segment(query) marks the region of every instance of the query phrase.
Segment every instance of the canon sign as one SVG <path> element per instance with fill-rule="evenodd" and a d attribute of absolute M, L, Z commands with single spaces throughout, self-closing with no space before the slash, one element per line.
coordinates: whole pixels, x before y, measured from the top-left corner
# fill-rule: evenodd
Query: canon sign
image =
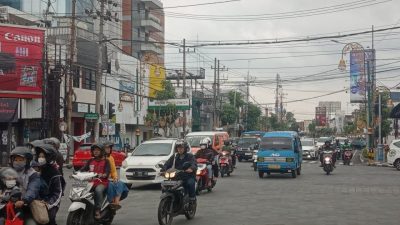
<path fill-rule="evenodd" d="M 5 39 L 10 40 L 30 43 L 36 43 L 40 44 L 41 42 L 41 37 L 37 36 L 22 35 L 10 33 L 5 33 Z"/>

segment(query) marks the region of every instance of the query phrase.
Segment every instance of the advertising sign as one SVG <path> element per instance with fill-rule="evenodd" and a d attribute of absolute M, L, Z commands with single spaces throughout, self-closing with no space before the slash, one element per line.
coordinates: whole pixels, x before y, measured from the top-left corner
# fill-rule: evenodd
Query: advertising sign
<path fill-rule="evenodd" d="M 15 122 L 17 119 L 18 99 L 16 99 L 0 98 L 0 122 Z"/>
<path fill-rule="evenodd" d="M 120 99 L 120 101 L 131 102 L 135 101 L 134 100 L 135 87 L 135 83 L 126 81 L 119 81 Z"/>
<path fill-rule="evenodd" d="M 17 98 L 40 98 L 42 90 L 42 63 L 44 44 L 44 30 L 39 28 L 26 27 L 20 26 L 0 25 L 0 97 Z"/>
<path fill-rule="evenodd" d="M 189 110 L 190 108 L 190 100 L 188 99 L 170 99 L 168 100 L 157 100 L 149 101 L 148 109 L 154 110 L 158 110 L 163 108 L 170 104 L 176 106 L 176 109 L 181 110 Z"/>
<path fill-rule="evenodd" d="M 326 126 L 327 120 L 327 112 L 326 107 L 316 107 L 316 119 L 315 117 L 316 122 L 316 126 L 318 126 L 322 127 Z"/>
<path fill-rule="evenodd" d="M 157 90 L 158 91 L 164 90 L 163 89 L 162 83 L 165 79 L 165 69 L 162 67 L 158 65 L 150 65 L 149 68 L 149 78 L 150 76 L 149 83 L 149 97 L 154 98 L 156 97 Z"/>
<path fill-rule="evenodd" d="M 350 54 L 350 102 L 353 103 L 362 103 L 366 101 L 366 92 L 365 59 L 365 55 L 364 51 L 351 51 Z"/>

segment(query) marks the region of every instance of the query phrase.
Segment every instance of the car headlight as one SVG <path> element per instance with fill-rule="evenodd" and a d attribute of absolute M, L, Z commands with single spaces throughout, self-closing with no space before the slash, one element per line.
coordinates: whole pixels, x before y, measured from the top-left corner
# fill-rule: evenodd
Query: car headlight
<path fill-rule="evenodd" d="M 259 162 L 264 162 L 264 157 L 258 157 L 257 160 Z"/>
<path fill-rule="evenodd" d="M 286 158 L 286 162 L 294 162 L 294 158 Z"/>
<path fill-rule="evenodd" d="M 157 169 L 161 169 L 162 168 L 161 165 L 164 165 L 166 162 L 166 160 L 162 160 L 155 165 L 155 166 Z"/>
<path fill-rule="evenodd" d="M 128 164 L 125 159 L 122 163 L 122 168 L 126 169 L 128 166 Z"/>

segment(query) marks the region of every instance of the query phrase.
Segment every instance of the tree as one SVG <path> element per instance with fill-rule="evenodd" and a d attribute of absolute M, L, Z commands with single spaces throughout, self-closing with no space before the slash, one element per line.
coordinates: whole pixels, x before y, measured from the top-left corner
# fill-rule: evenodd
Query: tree
<path fill-rule="evenodd" d="M 261 116 L 261 112 L 262 113 L 260 108 L 252 103 L 249 103 L 248 106 L 248 110 L 247 121 L 247 125 L 246 129 L 249 130 L 256 130 L 260 128 L 258 126 L 259 118 Z"/>
<path fill-rule="evenodd" d="M 350 135 L 354 133 L 355 132 L 357 128 L 355 124 L 351 123 L 352 124 L 348 124 L 344 126 L 344 132 L 346 135 Z"/>
<path fill-rule="evenodd" d="M 316 123 L 314 119 L 311 124 L 309 124 L 308 128 L 310 133 L 310 135 L 311 133 L 314 138 L 316 134 Z"/>
<path fill-rule="evenodd" d="M 243 106 L 245 105 L 245 103 L 243 99 L 243 95 L 240 92 L 234 91 L 233 90 L 229 92 L 228 96 L 230 104 L 235 106 L 238 109 Z"/>
<path fill-rule="evenodd" d="M 172 99 L 176 98 L 176 94 L 175 89 L 170 81 L 165 80 L 162 82 L 162 86 L 163 90 L 159 91 L 156 92 L 156 96 L 155 99 L 160 100 L 165 100 Z"/>
<path fill-rule="evenodd" d="M 233 105 L 225 103 L 222 107 L 222 111 L 221 118 L 222 125 L 234 124 L 236 121 L 236 117 L 237 119 L 238 112 L 234 107 Z"/>

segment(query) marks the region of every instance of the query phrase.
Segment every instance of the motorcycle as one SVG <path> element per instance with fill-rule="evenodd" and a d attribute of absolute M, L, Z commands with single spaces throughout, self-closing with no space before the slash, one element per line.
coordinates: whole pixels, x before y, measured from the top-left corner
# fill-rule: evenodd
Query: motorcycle
<path fill-rule="evenodd" d="M 326 175 L 329 175 L 332 171 L 333 173 L 333 169 L 334 169 L 332 157 L 333 157 L 333 151 L 325 151 L 321 154 L 323 154 L 323 169 L 326 173 Z"/>
<path fill-rule="evenodd" d="M 230 176 L 230 175 L 233 171 L 233 166 L 231 162 L 231 156 L 229 151 L 222 151 L 219 157 L 218 163 L 219 165 L 221 176 L 222 177 L 226 176 L 224 175 Z"/>
<path fill-rule="evenodd" d="M 256 171 L 257 171 L 257 156 L 258 150 L 253 150 L 253 170 Z"/>
<path fill-rule="evenodd" d="M 104 201 L 102 204 L 100 215 L 102 216 L 97 221 L 94 217 L 95 211 L 93 185 L 93 180 L 98 179 L 98 174 L 91 172 L 77 172 L 70 177 L 74 180 L 74 182 L 70 191 L 69 197 L 72 202 L 68 210 L 67 225 L 93 225 L 97 224 L 110 225 L 112 222 L 116 213 L 111 207 L 106 197 L 105 196 Z"/>
<path fill-rule="evenodd" d="M 12 193 L 7 197 L 2 197 L 0 205 L 0 210 L 2 215 L 6 215 L 4 219 L 7 220 L 12 221 L 12 224 L 23 224 L 24 222 L 23 213 L 22 215 L 22 210 L 16 210 L 14 205 L 16 201 L 20 200 L 22 195 L 21 190 L 18 188 L 10 192 Z M 5 221 L 5 224 L 9 224 L 7 223 L 9 222 Z"/>
<path fill-rule="evenodd" d="M 343 163 L 344 165 L 348 165 L 350 166 L 351 161 L 353 154 L 351 150 L 352 149 L 345 149 L 343 153 Z"/>
<path fill-rule="evenodd" d="M 202 190 L 206 190 L 209 192 L 211 192 L 213 188 L 214 188 L 216 184 L 216 180 L 212 179 L 211 180 L 211 185 L 209 181 L 209 176 L 207 166 L 208 162 L 209 163 L 207 159 L 199 158 L 197 160 L 197 165 L 198 167 L 196 173 L 196 195 L 200 195 L 200 194 Z"/>
<path fill-rule="evenodd" d="M 180 215 L 184 215 L 189 220 L 193 219 L 195 215 L 197 207 L 197 201 L 190 202 L 188 195 L 184 189 L 183 184 L 183 178 L 187 173 L 181 170 L 171 169 L 166 171 L 164 175 L 166 179 L 161 183 L 162 191 L 161 199 L 158 208 L 158 221 L 160 225 L 169 225 L 173 222 L 173 217 Z"/>

